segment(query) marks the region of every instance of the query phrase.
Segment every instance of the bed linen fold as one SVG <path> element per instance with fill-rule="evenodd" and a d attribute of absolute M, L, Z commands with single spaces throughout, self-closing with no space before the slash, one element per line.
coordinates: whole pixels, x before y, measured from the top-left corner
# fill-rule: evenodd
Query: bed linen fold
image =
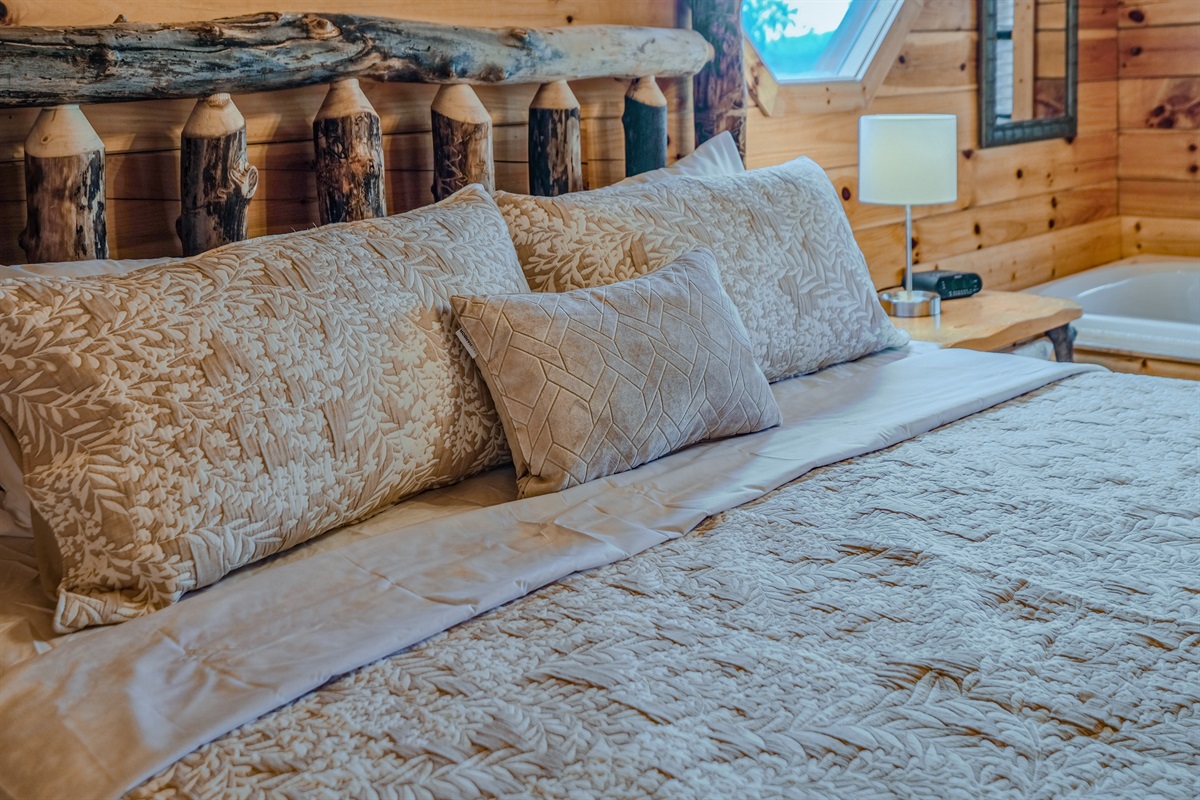
<path fill-rule="evenodd" d="M 781 427 L 745 437 L 699 445 L 637 469 L 558 493 L 450 515 L 391 531 L 273 569 L 252 579 L 219 583 L 173 607 L 116 627 L 76 633 L 47 652 L 13 667 L 0 680 L 0 718 L 5 726 L 0 754 L 0 789 L 10 797 L 115 796 L 215 737 L 307 693 L 333 677 L 390 654 L 567 575 L 617 561 L 690 531 L 707 517 L 759 497 L 817 467 L 887 447 L 1091 367 L 959 350 L 944 350 L 895 362 L 838 381 L 796 380 L 774 386 L 785 420 Z"/>

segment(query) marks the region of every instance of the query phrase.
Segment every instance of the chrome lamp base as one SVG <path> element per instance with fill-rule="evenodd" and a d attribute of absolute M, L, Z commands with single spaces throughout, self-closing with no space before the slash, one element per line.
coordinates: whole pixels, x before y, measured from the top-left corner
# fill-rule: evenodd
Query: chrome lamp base
<path fill-rule="evenodd" d="M 889 315 L 897 317 L 913 317 L 940 316 L 940 297 L 937 293 L 918 290 L 912 291 L 900 289 L 890 289 L 879 294 L 880 304 Z"/>

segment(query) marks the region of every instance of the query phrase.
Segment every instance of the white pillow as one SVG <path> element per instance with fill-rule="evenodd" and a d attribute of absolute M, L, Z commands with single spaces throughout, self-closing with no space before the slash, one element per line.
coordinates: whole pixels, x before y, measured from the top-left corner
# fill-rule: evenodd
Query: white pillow
<path fill-rule="evenodd" d="M 668 166 L 628 177 L 612 185 L 618 187 L 661 181 L 672 177 L 685 175 L 693 177 L 734 175 L 746 170 L 732 135 L 726 130 L 697 146 L 694 151 Z"/>
<path fill-rule="evenodd" d="M 123 260 L 109 259 L 83 260 L 79 261 L 0 266 L 0 279 L 13 278 L 46 277 L 53 278 L 78 278 L 125 274 L 145 267 L 163 263 L 176 259 L 168 257 L 144 259 L 127 259 Z"/>
<path fill-rule="evenodd" d="M 0 534 L 32 537 L 31 505 L 25 488 L 19 448 L 13 435 L 4 423 L 0 421 Z M 43 277 L 60 278 L 79 278 L 126 274 L 135 270 L 173 260 L 170 258 L 117 260 L 107 259 L 5 266 L 0 264 L 0 279 L 23 279 Z"/>

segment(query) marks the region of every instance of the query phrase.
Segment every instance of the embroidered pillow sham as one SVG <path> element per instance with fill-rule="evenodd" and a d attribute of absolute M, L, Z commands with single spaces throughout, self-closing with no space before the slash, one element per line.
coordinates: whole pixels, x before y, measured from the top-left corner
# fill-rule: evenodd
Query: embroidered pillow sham
<path fill-rule="evenodd" d="M 667 181 L 545 198 L 499 192 L 495 194 L 533 291 L 554 292 L 603 285 L 650 272 L 695 248 L 708 247 L 716 254 L 723 282 L 748 331 L 755 358 L 770 381 L 800 374 L 908 342 L 908 335 L 895 327 L 881 308 L 866 265 L 835 191 L 821 167 L 805 157 L 782 165 L 727 176 L 677 177 Z"/>
<path fill-rule="evenodd" d="M 667 166 L 627 177 L 610 186 L 615 187 L 622 187 L 665 180 L 680 176 L 698 177 L 731 175 L 745 172 L 745 167 L 735 141 L 728 130 L 721 133 L 697 146 L 695 150 Z"/>
<path fill-rule="evenodd" d="M 452 293 L 528 291 L 506 229 L 489 195 L 475 185 L 434 206 L 410 213 L 239 243 L 184 261 L 104 279 L 1 281 L 0 293 L 0 417 L 16 432 L 25 457 L 26 485 L 35 509 L 50 527 L 60 569 L 54 627 L 61 632 L 129 619 L 155 610 L 243 565 L 369 514 L 411 493 L 450 482 L 507 459 L 502 429 L 477 368 L 454 338 L 448 299 Z"/>
<path fill-rule="evenodd" d="M 755 363 L 745 329 L 721 283 L 713 253 L 698 250 L 649 275 L 612 285 L 557 294 L 498 295 L 452 298 L 453 308 L 476 351 L 475 355 L 500 413 L 516 467 L 520 497 L 545 494 L 632 468 L 699 441 L 753 432 L 779 424 L 781 414 L 764 376 Z"/>
<path fill-rule="evenodd" d="M 24 486 L 24 471 L 18 445 L 14 436 L 5 424 L 0 421 L 0 440 L 6 446 L 0 446 L 0 510 L 7 512 L 14 525 L 6 530 L 4 523 L 0 520 L 0 534 L 32 537 L 33 516 L 29 499 Z M 82 261 L 0 266 L 0 279 L 12 278 L 51 277 L 73 278 L 120 274 L 173 260 L 166 258 L 123 260 L 106 259 Z"/>

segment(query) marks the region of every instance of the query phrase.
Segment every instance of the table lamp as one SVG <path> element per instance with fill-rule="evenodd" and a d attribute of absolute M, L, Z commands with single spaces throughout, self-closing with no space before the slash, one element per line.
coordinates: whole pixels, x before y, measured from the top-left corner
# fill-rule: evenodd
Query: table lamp
<path fill-rule="evenodd" d="M 881 304 L 890 315 L 901 317 L 935 316 L 940 314 L 940 296 L 932 291 L 913 291 L 912 205 L 949 203 L 957 198 L 957 167 L 956 116 L 947 114 L 905 114 L 901 115 L 866 115 L 859 119 L 859 201 L 868 204 L 903 205 L 906 211 L 907 263 L 903 290 L 889 290 L 880 294 Z"/>

